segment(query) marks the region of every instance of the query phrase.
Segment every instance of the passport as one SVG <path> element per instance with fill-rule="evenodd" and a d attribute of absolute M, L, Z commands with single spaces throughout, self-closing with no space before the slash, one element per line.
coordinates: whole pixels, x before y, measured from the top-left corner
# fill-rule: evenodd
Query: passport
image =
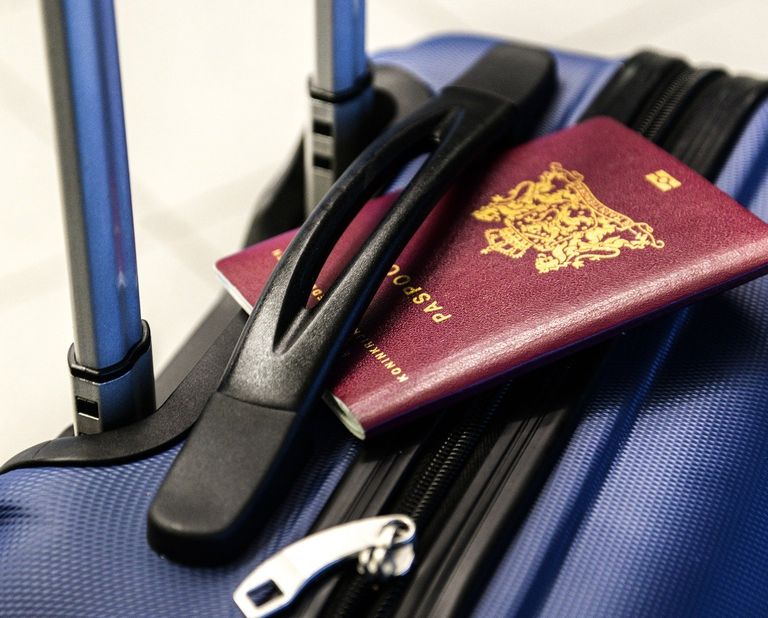
<path fill-rule="evenodd" d="M 768 262 L 768 226 L 695 172 L 636 133 L 608 118 L 597 118 L 495 155 L 455 182 L 394 263 L 333 368 L 324 398 L 359 439 L 454 398 L 620 331 L 640 321 L 765 273 Z M 228 289 L 248 311 L 295 232 L 289 231 L 217 262 L 217 268 Z M 390 194 L 369 201 L 338 241 L 308 299 L 308 306 L 318 303 L 398 195 Z"/>

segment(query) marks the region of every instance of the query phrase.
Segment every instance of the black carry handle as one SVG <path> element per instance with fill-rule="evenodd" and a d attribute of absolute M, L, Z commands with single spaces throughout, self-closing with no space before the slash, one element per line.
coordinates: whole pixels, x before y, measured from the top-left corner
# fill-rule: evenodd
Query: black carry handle
<path fill-rule="evenodd" d="M 149 512 L 148 539 L 158 552 L 183 562 L 216 563 L 233 556 L 255 533 L 255 525 L 271 513 L 291 481 L 292 463 L 299 459 L 297 440 L 304 417 L 317 398 L 333 360 L 377 290 L 389 267 L 452 181 L 481 153 L 502 140 L 519 142 L 536 125 L 555 89 L 554 59 L 545 51 L 512 45 L 498 45 L 428 104 L 373 142 L 342 175 L 307 220 L 281 258 L 251 314 L 222 379 L 156 495 Z M 413 157 L 426 152 L 431 154 L 318 306 L 308 309 L 305 304 L 322 266 L 344 230 L 370 197 Z"/>

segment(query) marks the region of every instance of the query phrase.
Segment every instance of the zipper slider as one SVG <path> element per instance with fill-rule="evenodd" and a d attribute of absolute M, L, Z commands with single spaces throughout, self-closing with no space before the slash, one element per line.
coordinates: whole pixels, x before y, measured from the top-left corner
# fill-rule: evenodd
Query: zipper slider
<path fill-rule="evenodd" d="M 263 618 L 289 605 L 306 585 L 326 570 L 347 559 L 357 556 L 358 560 L 357 570 L 360 574 L 383 579 L 406 574 L 410 569 L 415 557 L 413 545 L 415 540 L 416 526 L 412 519 L 404 515 L 389 515 L 358 520 L 323 530 L 299 540 L 276 553 L 251 572 L 234 592 L 233 599 L 246 618 Z"/>

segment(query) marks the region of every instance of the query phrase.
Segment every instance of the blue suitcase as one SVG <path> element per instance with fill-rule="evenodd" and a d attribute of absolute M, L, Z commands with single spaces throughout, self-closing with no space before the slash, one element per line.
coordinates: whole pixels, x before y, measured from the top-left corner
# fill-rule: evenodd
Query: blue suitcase
<path fill-rule="evenodd" d="M 415 488 L 424 495 L 439 490 L 449 508 L 426 533 L 431 550 L 418 558 L 409 577 L 374 586 L 345 569 L 318 580 L 286 611 L 299 615 L 467 615 L 762 615 L 768 603 L 766 492 L 767 460 L 761 443 L 768 430 L 762 413 L 767 408 L 768 316 L 760 301 L 768 294 L 763 278 L 625 334 L 606 345 L 558 362 L 563 398 L 542 402 L 537 389 L 552 384 L 551 367 L 461 405 L 514 411 L 509 390 L 541 413 L 509 422 L 489 412 L 444 429 L 427 420 L 431 451 L 415 438 L 361 445 L 332 421 L 319 423 L 323 438 L 311 460 L 238 559 L 218 568 L 185 566 L 158 556 L 147 543 L 147 511 L 178 451 L 202 393 L 211 392 L 245 320 L 233 303 L 225 298 L 158 382 L 159 411 L 154 416 L 153 443 L 133 444 L 130 429 L 103 433 L 104 439 L 64 437 L 25 451 L 6 465 L 0 475 L 0 614 L 11 616 L 241 616 L 232 593 L 254 569 L 281 549 L 315 531 L 363 516 L 391 512 L 385 499 L 366 495 L 387 489 L 387 479 L 418 474 L 420 461 L 438 462 L 463 489 L 457 496 L 432 476 Z M 554 51 L 559 88 L 535 134 L 558 130 L 594 113 L 610 113 L 631 124 L 652 117 L 643 131 L 660 141 L 672 138 L 697 110 L 696 98 L 727 75 L 702 73 L 655 56 L 620 62 Z M 759 104 L 765 90 L 754 81 L 726 84 L 740 94 L 740 113 L 709 122 L 734 125 L 721 143 L 702 142 L 708 153 L 717 148 L 728 156 L 699 159 L 696 145 L 686 141 L 676 154 L 716 180 L 719 186 L 764 219 L 768 217 L 767 105 Z M 487 38 L 446 36 L 373 56 L 379 74 L 399 70 L 434 92 L 440 90 L 498 42 Z M 626 66 L 664 72 L 660 98 L 675 114 L 646 116 L 615 94 L 626 91 Z M 274 204 L 291 194 L 301 158 L 298 154 L 283 183 L 260 203 L 249 241 L 292 225 L 300 214 L 274 213 Z M 402 186 L 412 169 L 393 183 Z"/>

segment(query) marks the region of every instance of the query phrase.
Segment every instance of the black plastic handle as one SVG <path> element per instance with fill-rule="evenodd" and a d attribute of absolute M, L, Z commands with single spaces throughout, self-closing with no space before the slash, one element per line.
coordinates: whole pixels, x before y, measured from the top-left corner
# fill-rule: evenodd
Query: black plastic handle
<path fill-rule="evenodd" d="M 492 49 L 462 76 L 421 109 L 374 141 L 351 165 L 309 217 L 283 255 L 250 316 L 215 395 L 210 400 L 158 492 L 149 512 L 148 536 L 153 548 L 169 557 L 186 562 L 215 563 L 231 557 L 253 533 L 253 526 L 271 511 L 290 482 L 294 465 L 301 457 L 297 445 L 305 415 L 315 401 L 335 357 L 375 293 L 389 267 L 454 179 L 482 152 L 502 141 L 520 142 L 537 123 L 555 89 L 554 61 L 545 50 L 502 44 Z M 412 158 L 423 153 L 431 154 L 318 306 L 306 309 L 306 300 L 325 261 L 344 230 L 370 197 Z"/>

